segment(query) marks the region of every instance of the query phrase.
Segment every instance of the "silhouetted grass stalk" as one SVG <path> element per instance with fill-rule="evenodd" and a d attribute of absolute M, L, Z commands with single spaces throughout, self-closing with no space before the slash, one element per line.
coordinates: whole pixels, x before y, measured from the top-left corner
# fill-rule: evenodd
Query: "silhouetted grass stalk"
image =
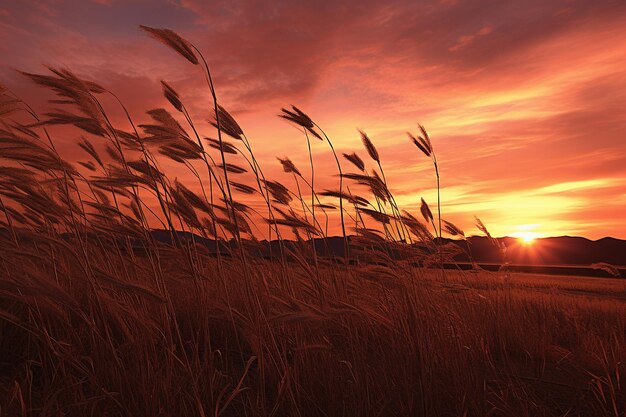
<path fill-rule="evenodd" d="M 314 121 L 313 123 L 322 134 L 326 140 L 330 148 L 337 166 L 339 174 L 339 190 L 340 194 L 339 199 L 339 207 L 341 223 L 342 234 L 344 243 L 344 256 L 347 264 L 349 260 L 349 247 L 348 240 L 346 232 L 344 216 L 343 202 L 343 198 L 341 195 L 343 192 L 343 172 L 332 142 L 323 130 Z"/>

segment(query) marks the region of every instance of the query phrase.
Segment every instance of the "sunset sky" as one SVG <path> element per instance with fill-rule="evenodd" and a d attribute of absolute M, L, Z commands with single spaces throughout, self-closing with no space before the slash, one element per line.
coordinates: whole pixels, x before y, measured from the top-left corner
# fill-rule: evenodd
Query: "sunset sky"
<path fill-rule="evenodd" d="M 626 238 L 626 1 L 556 0 L 499 1 L 483 0 L 312 1 L 196 0 L 102 0 L 96 1 L 26 0 L 0 3 L 0 81 L 44 110 L 39 90 L 14 70 L 45 72 L 44 65 L 67 67 L 116 91 L 138 120 L 145 120 L 145 110 L 167 106 L 158 83 L 162 79 L 172 83 L 199 121 L 209 117 L 211 101 L 201 71 L 139 30 L 138 24 L 174 29 L 201 49 L 210 64 L 221 103 L 232 112 L 248 135 L 269 177 L 288 179 L 274 157 L 290 156 L 303 172 L 308 172 L 305 138 L 292 126 L 277 117 L 280 108 L 294 103 L 324 128 L 340 152 L 357 151 L 365 159 L 357 128 L 366 131 L 377 146 L 392 190 L 401 206 L 419 212 L 420 196 L 435 205 L 436 191 L 431 165 L 407 139 L 406 131 L 416 133 L 419 122 L 429 130 L 441 168 L 443 215 L 473 235 L 474 214 L 482 219 L 495 235 L 582 236 L 595 239 L 607 236 Z M 325 144 L 313 143 L 319 171 L 329 173 L 319 186 L 333 188 L 335 168 Z M 62 139 L 69 150 L 79 134 Z"/>

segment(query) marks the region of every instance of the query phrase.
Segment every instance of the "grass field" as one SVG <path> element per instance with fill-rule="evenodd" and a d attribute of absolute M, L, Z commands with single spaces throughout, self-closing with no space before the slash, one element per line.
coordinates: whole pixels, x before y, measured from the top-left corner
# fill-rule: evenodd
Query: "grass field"
<path fill-rule="evenodd" d="M 626 352 L 626 305 L 624 283 L 618 280 L 516 275 L 505 278 L 501 274 L 446 272 L 447 284 L 441 281 L 440 271 L 415 269 L 395 276 L 367 267 L 349 269 L 321 268 L 319 281 L 312 280 L 307 271 L 292 265 L 287 271 L 289 282 L 282 281 L 280 266 L 265 261 L 252 265 L 252 280 L 246 281 L 236 261 L 221 262 L 198 256 L 195 279 L 191 279 L 170 248 L 153 254 L 160 259 L 157 275 L 148 259 L 112 258 L 92 252 L 91 281 L 61 245 L 46 242 L 46 249 L 57 258 L 20 252 L 20 256 L 3 257 L 1 346 L 2 370 L 1 394 L 3 415 L 354 415 L 622 416 L 624 412 L 624 379 Z"/>
<path fill-rule="evenodd" d="M 299 129 L 311 155 L 313 139 L 330 150 L 338 172 L 316 172 L 314 164 L 300 171 L 287 157 L 279 161 L 293 180 L 289 186 L 266 177 L 243 130 L 219 103 L 208 66 L 197 48 L 171 31 L 143 28 L 203 72 L 211 95 L 217 139 L 202 136 L 175 90 L 164 81 L 162 90 L 174 113 L 164 109 L 149 110 L 150 123 L 137 125 L 120 102 L 115 104 L 128 116 L 123 127 L 112 122 L 103 103 L 117 98 L 104 87 L 64 70 L 53 69 L 47 74 L 24 74 L 33 82 L 56 93 L 55 107 L 42 115 L 3 87 L 0 95 L 0 416 L 603 416 L 624 417 L 626 390 L 626 286 L 623 280 L 444 270 L 441 265 L 452 262 L 460 248 L 436 238 L 445 235 L 464 240 L 464 232 L 441 217 L 440 200 L 433 211 L 422 199 L 419 217 L 399 208 L 390 190 L 377 149 L 364 131 L 360 136 L 369 158 L 366 162 L 355 153 L 338 155 L 327 134 L 299 108 L 283 109 L 281 116 Z M 310 239 L 329 237 L 329 221 L 342 235 L 345 257 L 332 260 L 318 254 Z M 409 134 L 414 150 L 432 162 L 438 185 L 439 173 L 432 142 L 421 125 L 416 134 Z M 83 137 L 75 142 L 87 159 L 66 160 L 57 152 L 58 134 L 67 142 L 78 130 Z M 258 257 L 259 239 L 252 229 L 260 224 L 266 231 L 263 236 L 278 242 L 269 259 Z M 316 177 L 337 175 L 338 189 L 316 189 Z M 172 178 L 164 167 L 176 164 L 187 171 L 186 177 Z M 220 242 L 215 252 L 198 243 L 195 236 Z M 170 233 L 170 244 L 153 238 L 156 227 Z M 486 226 L 477 219 L 477 227 L 491 238 Z M 495 249 L 506 253 L 497 239 L 491 239 Z M 295 239 L 295 245 L 285 245 L 285 236 Z"/>

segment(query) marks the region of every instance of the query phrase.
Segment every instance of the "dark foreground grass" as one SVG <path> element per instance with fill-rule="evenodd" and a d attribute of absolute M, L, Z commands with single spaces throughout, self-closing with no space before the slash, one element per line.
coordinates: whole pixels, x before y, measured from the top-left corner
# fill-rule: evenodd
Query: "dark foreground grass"
<path fill-rule="evenodd" d="M 550 281 L 510 280 L 488 273 L 448 273 L 448 284 L 441 284 L 439 272 L 416 270 L 394 277 L 373 267 L 352 268 L 322 267 L 317 281 L 303 267 L 288 266 L 289 283 L 281 282 L 281 266 L 264 261 L 251 264 L 252 281 L 246 283 L 239 261 L 217 262 L 213 257 L 197 256 L 194 279 L 175 250 L 166 247 L 151 254 L 159 263 L 89 248 L 91 263 L 87 273 L 65 242 L 46 241 L 2 256 L 0 347 L 1 368 L 0 401 L 3 416 L 109 415 L 118 416 L 198 415 L 305 416 L 393 416 L 398 415 L 449 416 L 622 416 L 624 412 L 624 384 L 626 349 L 626 301 L 619 299 L 620 281 L 598 280 L 598 288 L 604 296 L 566 293 L 566 280 L 555 286 Z"/>

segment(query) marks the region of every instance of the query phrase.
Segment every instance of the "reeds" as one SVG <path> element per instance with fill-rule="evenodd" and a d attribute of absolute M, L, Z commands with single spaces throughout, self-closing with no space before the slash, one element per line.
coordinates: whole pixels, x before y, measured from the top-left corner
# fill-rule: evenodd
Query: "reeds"
<path fill-rule="evenodd" d="M 464 239 L 464 230 L 441 218 L 439 173 L 430 138 L 423 127 L 411 141 L 434 163 L 438 192 L 437 219 L 425 201 L 417 202 L 423 221 L 398 206 L 383 168 L 381 155 L 369 135 L 359 132 L 370 162 L 350 151 L 341 154 L 357 172 L 346 172 L 327 134 L 299 108 L 283 109 L 280 116 L 297 125 L 306 135 L 310 174 L 283 155 L 278 160 L 289 180 L 266 178 L 243 128 L 219 101 L 206 60 L 192 44 L 170 30 L 141 27 L 194 65 L 202 67 L 211 95 L 212 113 L 206 115 L 217 131 L 203 132 L 195 123 L 174 86 L 162 81 L 163 94 L 174 110 L 148 110 L 149 122 L 137 126 L 120 100 L 116 101 L 127 118 L 123 126 L 115 126 L 100 98 L 110 91 L 67 70 L 50 69 L 50 74 L 25 74 L 35 83 L 56 93 L 55 108 L 42 116 L 2 87 L 0 92 L 0 414 L 13 416 L 154 415 L 206 416 L 477 415 L 622 415 L 626 354 L 626 309 L 619 299 L 582 299 L 553 291 L 547 284 L 503 284 L 497 275 L 447 272 L 445 284 L 432 268 L 454 260 L 459 248 L 442 240 L 442 233 Z M 315 171 L 311 137 L 327 142 L 337 166 L 337 186 L 318 192 L 315 179 L 326 173 Z M 54 147 L 68 127 L 85 135 L 75 143 L 84 154 L 80 161 L 67 161 Z M 332 222 L 342 232 L 343 260 L 339 260 L 327 227 Z M 172 178 L 165 161 L 187 168 L 188 175 Z M 609 295 L 620 294 L 622 287 L 610 281 L 602 284 Z M 480 220 L 477 226 L 502 249 Z M 354 224 L 353 235 L 348 235 L 347 224 Z M 327 219 L 324 227 L 319 220 L 321 211 Z"/>

